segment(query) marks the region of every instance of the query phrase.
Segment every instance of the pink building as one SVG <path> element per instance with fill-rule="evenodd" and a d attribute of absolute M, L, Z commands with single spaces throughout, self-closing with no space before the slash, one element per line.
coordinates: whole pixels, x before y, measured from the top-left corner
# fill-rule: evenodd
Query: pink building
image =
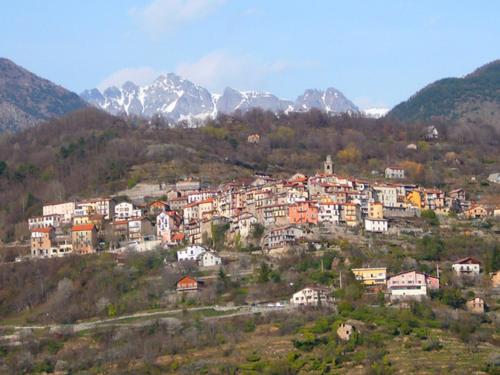
<path fill-rule="evenodd" d="M 393 276 L 388 279 L 387 286 L 391 293 L 391 299 L 419 299 L 427 295 L 427 290 L 435 290 L 439 289 L 439 278 L 415 271 L 406 271 Z"/>

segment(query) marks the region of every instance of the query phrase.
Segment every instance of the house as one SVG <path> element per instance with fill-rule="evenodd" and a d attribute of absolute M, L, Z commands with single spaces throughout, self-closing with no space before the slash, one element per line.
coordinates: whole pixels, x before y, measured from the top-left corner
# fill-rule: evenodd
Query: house
<path fill-rule="evenodd" d="M 196 278 L 186 275 L 188 276 L 184 276 L 176 282 L 176 290 L 179 292 L 192 291 L 196 291 L 200 290 L 203 285 L 203 281 L 197 280 Z"/>
<path fill-rule="evenodd" d="M 302 202 L 298 202 L 289 206 L 288 209 L 289 220 L 290 224 L 309 224 L 318 225 L 318 208 L 315 202 L 307 201 Z"/>
<path fill-rule="evenodd" d="M 472 299 L 467 301 L 466 302 L 465 306 L 468 311 L 474 314 L 484 314 L 485 310 L 485 304 L 484 299 L 483 299 L 479 297 L 476 297 Z"/>
<path fill-rule="evenodd" d="M 174 232 L 178 230 L 179 226 L 179 222 L 176 218 L 176 214 L 175 211 L 164 211 L 159 213 L 156 217 L 156 234 L 157 238 L 163 240 L 161 241 L 167 243 L 172 242 L 172 236 Z"/>
<path fill-rule="evenodd" d="M 397 196 L 398 198 L 397 188 L 393 186 L 385 185 L 377 185 L 373 187 L 373 192 L 374 198 L 377 202 L 381 202 L 384 207 L 394 207 L 398 206 L 398 201 Z"/>
<path fill-rule="evenodd" d="M 95 213 L 103 215 L 106 220 L 110 220 L 113 218 L 115 205 L 115 201 L 111 198 L 103 197 L 105 198 L 95 198 L 82 201 L 78 203 L 77 208 L 86 215 L 90 214 Z"/>
<path fill-rule="evenodd" d="M 463 216 L 467 219 L 474 219 L 483 218 L 487 216 L 488 216 L 488 211 L 483 206 L 475 204 L 476 205 L 472 205 L 469 209 L 465 210 L 464 209 Z"/>
<path fill-rule="evenodd" d="M 220 265 L 222 264 L 222 258 L 215 253 L 211 251 L 205 251 L 199 256 L 198 261 L 199 265 L 203 267 L 210 267 Z"/>
<path fill-rule="evenodd" d="M 181 262 L 182 261 L 196 261 L 199 259 L 200 255 L 207 251 L 204 247 L 196 245 L 193 245 L 177 251 L 177 260 Z"/>
<path fill-rule="evenodd" d="M 169 211 L 170 207 L 168 203 L 164 201 L 160 200 L 155 200 L 157 201 L 150 202 L 148 206 L 148 208 L 149 214 L 153 215 L 157 215 L 162 212 Z"/>
<path fill-rule="evenodd" d="M 384 219 L 367 218 L 366 217 L 364 221 L 365 225 L 365 230 L 368 232 L 380 233 L 387 232 L 388 230 L 388 220 Z"/>
<path fill-rule="evenodd" d="M 427 140 L 433 140 L 438 139 L 439 135 L 439 133 L 436 127 L 434 126 L 428 126 L 425 130 L 424 138 Z"/>
<path fill-rule="evenodd" d="M 352 269 L 353 274 L 354 274 L 356 279 L 360 281 L 365 285 L 382 285 L 386 284 L 386 267 L 375 267 L 373 268 L 356 268 Z"/>
<path fill-rule="evenodd" d="M 385 178 L 390 179 L 404 179 L 405 177 L 405 170 L 402 168 L 392 166 L 394 167 L 387 167 L 385 170 Z"/>
<path fill-rule="evenodd" d="M 373 219 L 383 219 L 383 204 L 379 202 L 369 202 L 368 205 L 368 218 Z"/>
<path fill-rule="evenodd" d="M 92 224 L 84 224 L 80 225 L 76 225 L 72 226 L 71 234 L 73 251 L 79 254 L 87 254 L 96 252 L 97 244 L 97 232 L 96 227 Z"/>
<path fill-rule="evenodd" d="M 55 227 L 46 227 L 44 228 L 34 228 L 31 232 L 31 255 L 34 257 L 49 257 L 52 248 L 55 247 Z"/>
<path fill-rule="evenodd" d="M 114 210 L 114 218 L 118 220 L 141 217 L 142 215 L 142 210 L 140 209 L 136 209 L 132 203 L 126 202 L 122 202 L 120 203 L 115 205 Z"/>
<path fill-rule="evenodd" d="M 294 226 L 283 226 L 285 227 L 280 227 L 269 230 L 269 232 L 264 235 L 263 242 L 265 248 L 270 249 L 278 248 L 283 247 L 294 244 L 297 240 L 303 236 L 303 232 L 301 229 Z"/>
<path fill-rule="evenodd" d="M 479 275 L 480 271 L 480 267 L 481 263 L 477 259 L 470 257 L 465 258 L 461 259 L 452 264 L 452 268 L 455 273 L 461 276 L 463 275 L 472 276 Z"/>
<path fill-rule="evenodd" d="M 42 211 L 43 216 L 58 215 L 63 215 L 63 223 L 70 223 L 75 211 L 76 207 L 76 202 L 65 202 L 63 203 L 58 203 L 54 204 L 44 205 Z"/>
<path fill-rule="evenodd" d="M 328 288 L 322 287 L 307 287 L 293 294 L 292 298 L 290 300 L 291 305 L 305 306 L 312 306 L 325 305 L 331 302 L 330 291 Z"/>
<path fill-rule="evenodd" d="M 327 201 L 318 203 L 318 223 L 330 223 L 335 225 L 339 225 L 340 221 L 341 204 L 329 200 Z"/>
<path fill-rule="evenodd" d="M 391 299 L 421 299 L 427 295 L 428 290 L 439 290 L 439 278 L 415 271 L 408 271 L 406 272 L 402 272 L 389 278 L 387 281 L 387 287 L 391 294 Z"/>
<path fill-rule="evenodd" d="M 46 215 L 28 218 L 28 226 L 30 230 L 37 228 L 44 228 L 51 227 L 58 228 L 64 221 L 64 215 L 60 214 L 49 214 L 51 215 Z"/>
<path fill-rule="evenodd" d="M 347 322 L 345 322 L 340 324 L 336 332 L 339 339 L 344 341 L 348 341 L 351 337 L 357 330 L 355 326 Z"/>
<path fill-rule="evenodd" d="M 150 238 L 154 237 L 154 229 L 151 221 L 144 217 L 137 218 L 132 218 L 128 220 L 128 237 L 130 241 L 142 241 L 146 238 Z"/>
<path fill-rule="evenodd" d="M 251 144 L 256 144 L 260 143 L 260 135 L 256 133 L 254 134 L 250 134 L 247 138 L 247 142 Z"/>
<path fill-rule="evenodd" d="M 354 227 L 360 225 L 361 215 L 361 210 L 359 205 L 355 203 L 345 203 L 341 205 L 341 223 L 343 223 L 349 227 Z"/>
<path fill-rule="evenodd" d="M 186 206 L 188 204 L 188 200 L 187 196 L 180 196 L 182 197 L 178 197 L 170 199 L 168 202 L 170 206 L 170 209 L 175 211 L 182 212 L 183 212 L 183 210 Z"/>
<path fill-rule="evenodd" d="M 406 147 L 407 150 L 417 150 L 417 145 L 415 144 L 408 144 Z"/>
<path fill-rule="evenodd" d="M 252 230 L 253 226 L 257 223 L 257 218 L 249 212 L 244 212 L 234 217 L 232 223 L 232 230 L 238 231 L 242 239 L 246 239 L 252 234 Z"/>

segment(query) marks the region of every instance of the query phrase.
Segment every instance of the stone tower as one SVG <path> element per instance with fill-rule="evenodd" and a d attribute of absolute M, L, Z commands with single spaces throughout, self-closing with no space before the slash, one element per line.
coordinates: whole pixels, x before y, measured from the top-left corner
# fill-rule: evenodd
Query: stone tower
<path fill-rule="evenodd" d="M 333 174 L 334 172 L 334 165 L 331 158 L 331 155 L 327 155 L 326 159 L 324 162 L 324 173 L 327 174 Z"/>

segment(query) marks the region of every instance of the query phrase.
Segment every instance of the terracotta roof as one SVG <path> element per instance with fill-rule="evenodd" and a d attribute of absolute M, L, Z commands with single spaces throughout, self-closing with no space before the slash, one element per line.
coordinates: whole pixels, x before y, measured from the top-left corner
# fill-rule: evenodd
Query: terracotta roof
<path fill-rule="evenodd" d="M 468 257 L 457 260 L 453 263 L 455 264 L 481 264 L 480 261 L 472 257 Z"/>
<path fill-rule="evenodd" d="M 72 230 L 73 232 L 78 231 L 90 231 L 94 229 L 95 228 L 94 224 L 83 224 L 79 225 L 74 225 L 72 228 Z"/>

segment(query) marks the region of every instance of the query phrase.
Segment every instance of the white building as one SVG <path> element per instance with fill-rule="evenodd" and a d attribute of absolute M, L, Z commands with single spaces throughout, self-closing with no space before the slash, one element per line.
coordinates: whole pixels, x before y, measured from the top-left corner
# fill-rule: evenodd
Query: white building
<path fill-rule="evenodd" d="M 384 207 L 397 207 L 397 188 L 392 186 L 384 185 L 376 185 L 378 186 L 373 186 L 373 190 L 375 201 L 382 203 Z"/>
<path fill-rule="evenodd" d="M 413 271 L 409 271 L 407 272 L 402 272 L 389 278 L 387 281 L 387 287 L 391 294 L 391 300 L 397 300 L 414 299 L 419 300 L 428 295 L 427 294 L 428 290 L 439 290 L 439 278 L 419 272 Z"/>
<path fill-rule="evenodd" d="M 140 209 L 136 209 L 132 203 L 126 202 L 122 202 L 114 206 L 114 217 L 115 219 L 122 220 L 130 218 L 137 218 L 142 216 L 142 212 Z"/>
<path fill-rule="evenodd" d="M 404 179 L 405 177 L 405 171 L 403 168 L 397 167 L 387 167 L 385 170 L 385 178 L 390 179 Z"/>
<path fill-rule="evenodd" d="M 43 206 L 43 216 L 58 215 L 63 215 L 63 221 L 66 223 L 70 223 L 74 214 L 76 207 L 76 202 L 63 202 L 65 203 L 52 204 Z"/>
<path fill-rule="evenodd" d="M 341 205 L 337 203 L 333 202 L 322 202 L 318 204 L 318 223 L 331 223 L 339 226 L 341 214 Z"/>
<path fill-rule="evenodd" d="M 51 227 L 58 228 L 64 220 L 64 215 L 60 214 L 51 214 L 47 215 L 29 218 L 28 221 L 29 230 L 37 228 L 46 228 Z"/>
<path fill-rule="evenodd" d="M 293 294 L 292 298 L 290 299 L 290 303 L 294 305 L 305 306 L 317 306 L 322 304 L 324 305 L 328 304 L 332 301 L 330 295 L 329 289 L 321 287 L 307 287 Z"/>
<path fill-rule="evenodd" d="M 456 261 L 453 265 L 452 263 L 452 268 L 456 274 L 460 275 L 471 276 L 479 275 L 480 271 L 480 262 L 472 257 L 467 257 Z"/>
<path fill-rule="evenodd" d="M 115 201 L 110 198 L 95 198 L 87 200 L 78 203 L 77 207 L 83 215 L 88 215 L 94 213 L 98 214 L 103 215 L 105 220 L 112 220 L 114 213 Z"/>
<path fill-rule="evenodd" d="M 217 265 L 221 265 L 222 263 L 222 258 L 215 253 L 210 251 L 204 251 L 199 257 L 198 261 L 200 266 L 207 267 L 215 266 Z"/>
<path fill-rule="evenodd" d="M 388 231 L 388 220 L 384 219 L 366 218 L 365 219 L 365 230 L 368 232 L 382 233 Z"/>
<path fill-rule="evenodd" d="M 189 246 L 184 249 L 177 251 L 177 260 L 180 261 L 197 261 L 201 255 L 207 251 L 204 247 L 197 245 L 191 245 L 193 246 Z"/>

